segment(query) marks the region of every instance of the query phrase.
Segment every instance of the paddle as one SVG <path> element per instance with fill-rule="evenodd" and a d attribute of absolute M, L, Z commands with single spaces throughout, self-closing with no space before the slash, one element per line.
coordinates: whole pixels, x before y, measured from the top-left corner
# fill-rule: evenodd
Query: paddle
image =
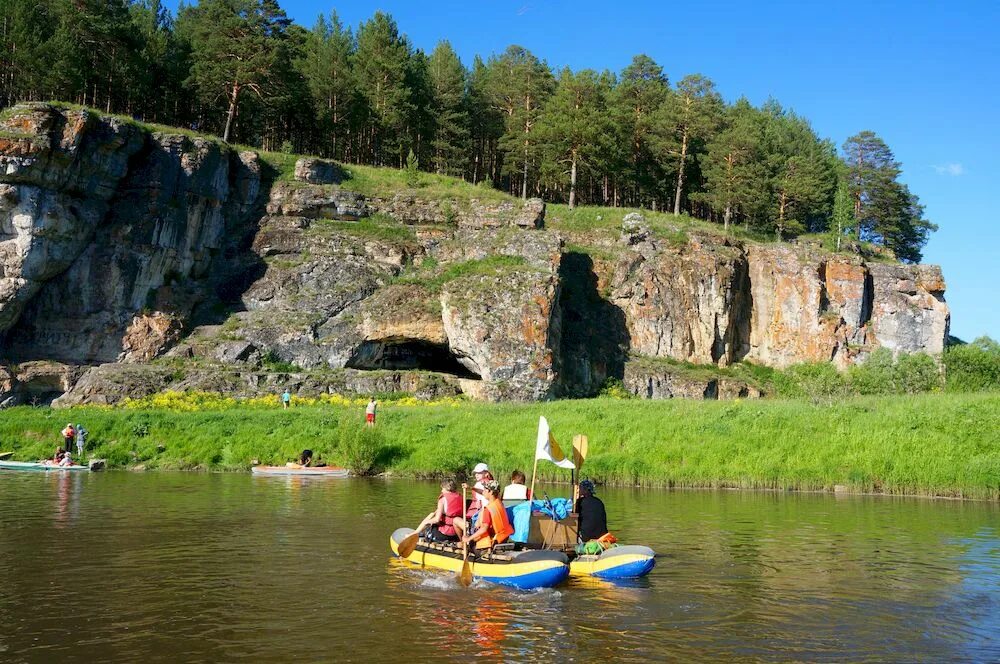
<path fill-rule="evenodd" d="M 402 558 L 408 558 L 414 551 L 418 543 L 420 533 L 419 531 L 415 531 L 403 539 L 398 546 L 398 555 Z"/>
<path fill-rule="evenodd" d="M 463 535 L 463 564 L 458 576 L 459 581 L 461 585 L 467 587 L 471 585 L 473 581 L 473 577 L 470 565 L 468 559 L 468 543 L 464 541 L 464 537 L 468 535 L 467 530 Z M 465 505 L 466 503 L 467 490 L 463 487 L 463 500 L 462 504 Z M 471 528 L 470 524 L 467 528 Z"/>
<path fill-rule="evenodd" d="M 573 453 L 575 466 L 575 470 L 579 472 L 587 455 L 589 444 L 588 437 L 584 435 L 576 435 L 573 441 Z M 579 496 L 578 486 L 576 480 L 579 478 L 573 477 L 573 487 L 572 494 L 574 507 Z M 581 472 L 580 478 L 583 477 Z"/>

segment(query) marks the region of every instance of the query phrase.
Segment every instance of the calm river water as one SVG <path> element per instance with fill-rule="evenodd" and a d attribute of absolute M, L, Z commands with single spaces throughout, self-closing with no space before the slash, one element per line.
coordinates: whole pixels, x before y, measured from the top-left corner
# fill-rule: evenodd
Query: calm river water
<path fill-rule="evenodd" d="M 485 658 L 496 661 L 634 661 L 638 660 L 821 661 L 1000 661 L 1000 509 L 996 504 L 881 498 L 709 491 L 602 490 L 612 528 L 624 541 L 649 544 L 662 556 L 650 577 L 628 585 L 570 583 L 555 590 L 525 593 L 489 586 L 460 588 L 450 574 L 422 571 L 390 559 L 388 536 L 397 525 L 413 525 L 432 507 L 437 485 L 429 482 L 263 478 L 231 474 L 158 473 L 40 474 L 0 471 L 0 662 L 415 661 Z"/>

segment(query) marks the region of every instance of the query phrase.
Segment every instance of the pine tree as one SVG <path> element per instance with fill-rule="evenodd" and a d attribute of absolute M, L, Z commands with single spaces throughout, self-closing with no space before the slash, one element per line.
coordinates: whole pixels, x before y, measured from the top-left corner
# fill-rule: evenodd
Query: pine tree
<path fill-rule="evenodd" d="M 511 176 L 520 176 L 521 198 L 526 199 L 529 186 L 529 176 L 533 167 L 537 167 L 537 141 L 534 132 L 541 109 L 551 92 L 553 84 L 552 75 L 547 65 L 539 60 L 525 48 L 518 46 L 511 46 L 500 56 L 489 61 L 489 90 L 493 105 L 503 114 L 506 129 L 500 140 L 500 146 L 505 152 L 502 172 Z"/>
<path fill-rule="evenodd" d="M 421 163 L 429 164 L 433 162 L 433 139 L 435 131 L 435 121 L 433 105 L 433 93 L 430 69 L 430 59 L 422 49 L 413 49 L 408 47 L 410 54 L 407 63 L 405 85 L 410 94 L 409 103 L 405 120 L 405 133 L 406 145 L 400 145 L 400 155 L 402 159 L 404 150 L 412 150 Z"/>
<path fill-rule="evenodd" d="M 405 155 L 401 154 L 411 102 L 411 90 L 405 85 L 410 56 L 409 45 L 400 35 L 395 21 L 388 15 L 382 12 L 376 12 L 372 19 L 361 24 L 357 34 L 357 47 L 352 61 L 352 65 L 360 93 L 366 103 L 369 115 L 365 151 L 372 163 L 379 165 L 390 163 L 397 165 Z"/>
<path fill-rule="evenodd" d="M 763 125 L 760 113 L 750 105 L 746 99 L 741 99 L 727 110 L 724 129 L 713 139 L 708 148 L 705 167 L 706 185 L 705 197 L 714 210 L 722 214 L 724 226 L 727 230 L 737 214 L 748 221 L 758 215 L 767 203 L 767 171 L 762 159 Z"/>
<path fill-rule="evenodd" d="M 704 150 L 705 140 L 716 130 L 723 107 L 723 102 L 712 81 L 700 74 L 685 76 L 677 85 L 676 91 L 668 96 L 654 122 L 654 127 L 660 151 L 675 159 L 676 180 L 673 204 L 673 213 L 679 216 L 687 167 L 693 157 Z"/>
<path fill-rule="evenodd" d="M 469 76 L 468 89 L 468 108 L 472 146 L 473 150 L 469 166 L 472 182 L 477 183 L 483 180 L 488 180 L 498 187 L 499 169 L 497 163 L 497 145 L 504 131 L 504 118 L 494 105 L 489 86 L 489 69 L 478 54 L 474 60 Z"/>
<path fill-rule="evenodd" d="M 279 54 L 279 44 L 289 23 L 284 13 L 273 0 L 202 0 L 197 7 L 189 8 L 191 25 L 191 73 L 188 81 L 198 92 L 204 103 L 211 106 L 221 99 L 225 99 L 226 117 L 222 140 L 229 141 L 243 96 L 252 92 L 260 101 L 264 100 L 272 83 L 272 72 Z"/>
<path fill-rule="evenodd" d="M 50 1 L 28 0 L 1 0 L 0 5 L 0 108 L 20 100 L 35 100 L 45 96 L 49 87 L 49 75 L 53 68 L 48 47 L 55 23 L 54 8 Z"/>
<path fill-rule="evenodd" d="M 561 74 L 555 92 L 548 101 L 540 117 L 537 131 L 543 154 L 543 167 L 558 184 L 564 186 L 568 178 L 569 191 L 568 200 L 570 209 L 575 207 L 577 198 L 577 184 L 579 172 L 582 168 L 590 169 L 593 159 L 602 151 L 604 139 L 609 135 L 609 123 L 606 106 L 606 101 L 598 74 L 590 69 L 574 73 L 567 67 Z"/>
<path fill-rule="evenodd" d="M 661 67 L 647 55 L 637 55 L 622 72 L 613 102 L 616 124 L 621 140 L 626 146 L 626 163 L 622 179 L 630 183 L 633 194 L 627 202 L 640 206 L 649 200 L 655 208 L 655 202 L 658 197 L 658 185 L 662 183 L 663 178 L 657 163 L 652 154 L 650 139 L 653 134 L 657 116 L 669 93 L 668 81 Z"/>
<path fill-rule="evenodd" d="M 833 146 L 820 140 L 806 121 L 793 113 L 787 112 L 774 100 L 770 100 L 764 105 L 765 136 L 762 144 L 763 156 L 768 168 L 771 200 L 768 217 L 764 222 L 769 230 L 773 229 L 779 240 L 813 229 L 826 226 L 832 207 L 832 197 L 836 184 L 835 158 Z"/>
<path fill-rule="evenodd" d="M 835 249 L 840 252 L 843 236 L 853 233 L 854 213 L 849 188 L 846 180 L 846 176 L 842 174 L 838 178 L 838 183 L 835 194 L 832 215 L 832 230 L 835 235 Z"/>
<path fill-rule="evenodd" d="M 354 49 L 354 38 L 349 28 L 345 29 L 334 11 L 329 20 L 321 14 L 313 28 L 306 38 L 301 57 L 295 60 L 295 66 L 306 81 L 317 117 L 324 133 L 329 132 L 329 138 L 320 140 L 323 150 L 335 158 L 343 158 L 346 137 L 350 129 L 349 123 L 356 92 L 350 62 Z"/>
<path fill-rule="evenodd" d="M 859 240 L 875 235 L 880 213 L 885 213 L 885 206 L 891 207 L 890 201 L 894 200 L 896 192 L 892 191 L 892 184 L 901 172 L 898 162 L 885 142 L 871 131 L 864 131 L 847 139 L 843 147 L 845 161 L 848 167 L 848 185 L 854 207 L 855 229 Z"/>
<path fill-rule="evenodd" d="M 870 131 L 863 131 L 847 140 L 843 146 L 844 160 L 847 165 L 847 181 L 854 208 L 855 227 L 859 239 L 871 241 L 891 249 L 900 260 L 918 261 L 929 234 L 938 227 L 922 217 L 924 208 L 906 186 L 898 181 L 901 169 L 892 152 L 882 139 Z"/>
<path fill-rule="evenodd" d="M 428 65 L 430 79 L 432 112 L 435 124 L 433 146 L 433 159 L 436 173 L 460 176 L 463 172 L 470 139 L 468 104 L 466 96 L 466 71 L 449 42 L 441 41 L 431 54 Z"/>

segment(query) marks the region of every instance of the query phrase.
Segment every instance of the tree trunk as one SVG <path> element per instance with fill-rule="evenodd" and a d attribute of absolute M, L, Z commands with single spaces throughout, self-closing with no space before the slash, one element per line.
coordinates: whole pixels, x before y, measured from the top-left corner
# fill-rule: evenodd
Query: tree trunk
<path fill-rule="evenodd" d="M 787 198 L 786 194 L 783 190 L 780 195 L 779 212 L 779 216 L 777 224 L 777 240 L 782 242 L 783 238 L 784 222 L 787 203 Z"/>
<path fill-rule="evenodd" d="M 526 200 L 527 199 L 528 181 L 528 142 L 525 140 L 524 160 L 522 174 L 521 199 Z"/>
<path fill-rule="evenodd" d="M 678 173 L 673 212 L 675 216 L 680 214 L 680 205 L 683 185 L 684 169 L 686 163 L 686 159 L 688 139 L 688 133 L 685 128 L 682 138 L 682 145 Z"/>
<path fill-rule="evenodd" d="M 732 215 L 732 208 L 730 204 L 727 204 L 725 208 L 724 215 L 724 230 L 728 231 Z"/>
<path fill-rule="evenodd" d="M 576 155 L 574 154 L 571 165 L 571 176 L 570 185 L 569 204 L 569 208 L 572 209 L 575 207 L 576 195 L 577 173 L 577 162 Z"/>
<path fill-rule="evenodd" d="M 223 141 L 227 143 L 229 142 L 233 121 L 236 111 L 239 92 L 239 85 L 234 83 L 230 96 L 230 100 L 226 123 L 224 131 Z"/>

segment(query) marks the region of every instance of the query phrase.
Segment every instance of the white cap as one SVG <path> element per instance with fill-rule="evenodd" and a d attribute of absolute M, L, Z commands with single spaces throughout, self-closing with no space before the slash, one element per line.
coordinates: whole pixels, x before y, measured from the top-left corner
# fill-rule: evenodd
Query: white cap
<path fill-rule="evenodd" d="M 488 464 L 480 462 L 474 467 L 473 472 L 474 473 L 486 472 L 489 471 Z"/>

